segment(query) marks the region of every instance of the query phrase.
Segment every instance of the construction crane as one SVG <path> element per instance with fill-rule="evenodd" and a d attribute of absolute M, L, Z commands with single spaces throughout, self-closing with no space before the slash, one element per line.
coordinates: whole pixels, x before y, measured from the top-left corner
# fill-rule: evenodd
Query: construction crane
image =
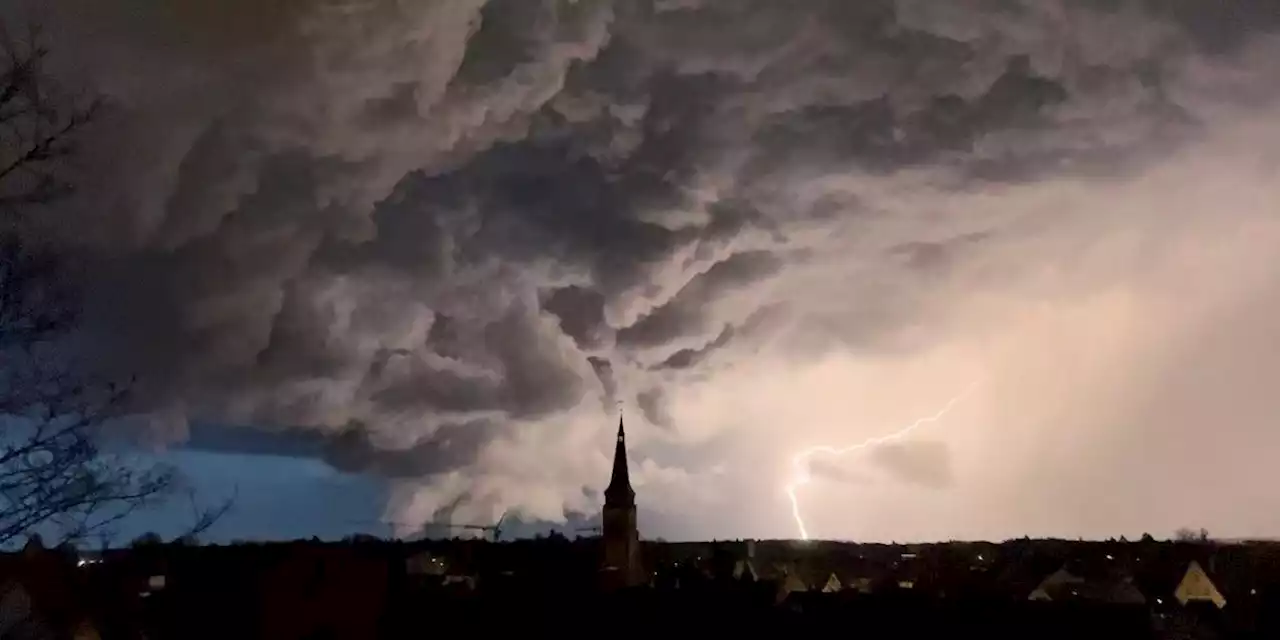
<path fill-rule="evenodd" d="M 495 524 L 491 525 L 462 524 L 442 523 L 430 523 L 443 527 L 455 529 L 461 529 L 481 531 L 487 536 L 491 536 L 491 542 L 500 542 L 503 530 L 503 525 L 508 513 L 504 513 Z"/>
<path fill-rule="evenodd" d="M 574 530 L 577 532 L 581 532 L 588 531 L 593 533 L 597 536 L 601 534 L 602 530 L 602 526 L 591 526 L 589 527 L 580 527 Z"/>

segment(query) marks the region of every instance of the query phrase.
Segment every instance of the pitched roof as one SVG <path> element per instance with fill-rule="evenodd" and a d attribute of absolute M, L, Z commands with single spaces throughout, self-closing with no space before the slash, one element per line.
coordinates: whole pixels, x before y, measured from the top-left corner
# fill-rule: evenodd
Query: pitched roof
<path fill-rule="evenodd" d="M 1039 588 L 1046 589 L 1071 584 L 1083 584 L 1085 580 L 1073 574 L 1064 567 L 1049 575 L 1040 583 Z"/>
<path fill-rule="evenodd" d="M 1192 560 L 1189 565 L 1186 572 L 1174 592 L 1174 596 L 1184 605 L 1192 601 L 1206 601 L 1211 602 L 1220 609 L 1226 605 L 1226 599 L 1198 562 Z"/>
<path fill-rule="evenodd" d="M 733 571 L 733 578 L 736 579 L 751 582 L 755 582 L 759 581 L 759 575 L 750 559 L 745 560 L 738 560 L 735 564 Z"/>
<path fill-rule="evenodd" d="M 873 589 L 873 582 L 871 578 L 865 577 L 857 577 L 852 579 L 849 583 L 849 587 L 861 593 L 871 593 Z"/>
<path fill-rule="evenodd" d="M 799 591 L 806 591 L 810 588 L 801 577 L 792 572 L 788 572 L 783 577 L 779 585 L 780 590 L 787 593 Z"/>
<path fill-rule="evenodd" d="M 1123 580 L 1110 585 L 1106 595 L 1106 601 L 1121 604 L 1146 604 L 1146 598 L 1143 594 L 1131 580 Z"/>

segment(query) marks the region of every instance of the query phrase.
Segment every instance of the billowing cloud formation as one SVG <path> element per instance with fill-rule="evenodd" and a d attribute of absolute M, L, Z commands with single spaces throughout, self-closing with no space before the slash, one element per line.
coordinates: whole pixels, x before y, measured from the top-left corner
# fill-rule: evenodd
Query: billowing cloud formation
<path fill-rule="evenodd" d="M 929 447 L 872 453 L 898 482 L 810 484 L 802 495 L 814 534 L 905 539 L 1050 533 L 1104 535 L 1201 523 L 1225 534 L 1280 530 L 1261 453 L 1274 445 L 1271 346 L 1280 226 L 1273 213 L 1280 131 L 1275 124 L 1279 13 L 1265 2 L 936 0 L 336 1 L 123 4 L 65 0 L 46 16 L 68 70 L 84 72 L 116 105 L 91 146 L 81 197 L 59 213 L 95 266 L 89 321 L 100 362 L 140 374 L 142 410 L 247 425 L 310 441 L 335 465 L 398 477 L 389 517 L 420 522 L 444 510 L 475 521 L 514 507 L 529 519 L 592 511 L 607 470 L 613 401 L 631 405 L 640 500 L 675 526 L 652 535 L 793 535 L 781 491 L 795 447 L 876 437 L 935 410 L 976 379 L 982 387 L 928 434 Z"/>
<path fill-rule="evenodd" d="M 891 474 L 905 481 L 915 483 L 925 487 L 940 488 L 947 486 L 952 481 L 948 451 L 944 443 L 926 441 L 911 445 L 895 443 L 882 445 L 876 449 L 876 462 Z"/>

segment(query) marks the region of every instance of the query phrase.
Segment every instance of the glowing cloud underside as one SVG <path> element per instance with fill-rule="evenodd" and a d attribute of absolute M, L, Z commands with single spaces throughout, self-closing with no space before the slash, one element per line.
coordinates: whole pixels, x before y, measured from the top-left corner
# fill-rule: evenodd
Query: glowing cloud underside
<path fill-rule="evenodd" d="M 814 456 L 821 454 L 836 457 L 905 438 L 922 426 L 940 421 L 962 400 L 971 393 L 977 385 L 975 381 L 962 392 L 950 400 L 943 408 L 933 415 L 919 419 L 893 433 L 868 439 L 853 445 L 838 447 L 830 445 L 820 445 L 807 448 L 795 454 L 791 459 L 793 471 L 791 479 L 784 487 L 790 502 L 792 515 L 801 539 L 809 541 L 810 537 L 798 496 L 798 490 L 812 480 L 810 472 L 810 462 Z"/>

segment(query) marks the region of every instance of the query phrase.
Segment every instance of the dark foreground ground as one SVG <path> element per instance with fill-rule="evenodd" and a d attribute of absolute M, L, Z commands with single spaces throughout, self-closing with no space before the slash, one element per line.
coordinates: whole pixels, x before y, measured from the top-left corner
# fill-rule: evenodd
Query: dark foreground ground
<path fill-rule="evenodd" d="M 336 606 L 322 626 L 298 625 L 302 612 L 235 610 L 174 610 L 166 625 L 152 626 L 148 638 L 429 638 L 463 633 L 483 637 L 633 638 L 710 637 L 822 638 L 832 636 L 861 638 L 1004 639 L 1016 640 L 1163 638 L 1191 639 L 1280 637 L 1228 632 L 1210 620 L 1183 616 L 1163 620 L 1145 606 L 1020 602 L 965 597 L 944 599 L 910 596 L 801 594 L 778 604 L 772 594 L 678 593 L 645 589 L 621 594 L 533 592 L 457 597 L 422 597 L 390 604 L 370 627 L 368 617 L 347 618 Z"/>
<path fill-rule="evenodd" d="M 0 557 L 0 640 L 6 639 L 6 600 L 55 632 L 38 637 L 72 637 L 74 630 L 91 624 L 98 638 L 258 638 L 310 640 L 348 638 L 419 638 L 468 635 L 641 638 L 776 634 L 780 637 L 935 638 L 1077 638 L 1280 639 L 1280 552 L 1272 545 L 1035 541 L 908 546 L 772 543 L 651 544 L 645 549 L 653 567 L 653 586 L 608 595 L 597 590 L 599 549 L 590 541 L 547 539 L 496 544 L 480 541 L 284 543 L 219 546 L 152 545 L 112 551 L 87 561 L 73 553 L 35 549 Z M 1225 607 L 1182 606 L 1173 593 L 1192 561 L 1204 567 L 1227 599 Z M 1029 602 L 1029 593 L 1060 568 L 1082 578 L 1050 602 Z M 1128 591 L 1094 588 L 1128 584 Z"/>
<path fill-rule="evenodd" d="M 709 595 L 683 597 L 663 592 L 641 592 L 621 596 L 592 598 L 558 604 L 497 601 L 467 603 L 443 616 L 459 620 L 460 627 L 494 633 L 547 632 L 559 635 L 640 638 L 737 636 L 741 637 L 816 638 L 832 636 L 864 638 L 1097 639 L 1118 638 L 1156 638 L 1151 617 L 1146 607 L 1061 605 L 1049 603 L 1017 603 L 970 599 L 941 600 L 909 597 L 809 598 L 777 605 L 769 601 L 745 601 L 740 598 L 720 598 Z"/>

